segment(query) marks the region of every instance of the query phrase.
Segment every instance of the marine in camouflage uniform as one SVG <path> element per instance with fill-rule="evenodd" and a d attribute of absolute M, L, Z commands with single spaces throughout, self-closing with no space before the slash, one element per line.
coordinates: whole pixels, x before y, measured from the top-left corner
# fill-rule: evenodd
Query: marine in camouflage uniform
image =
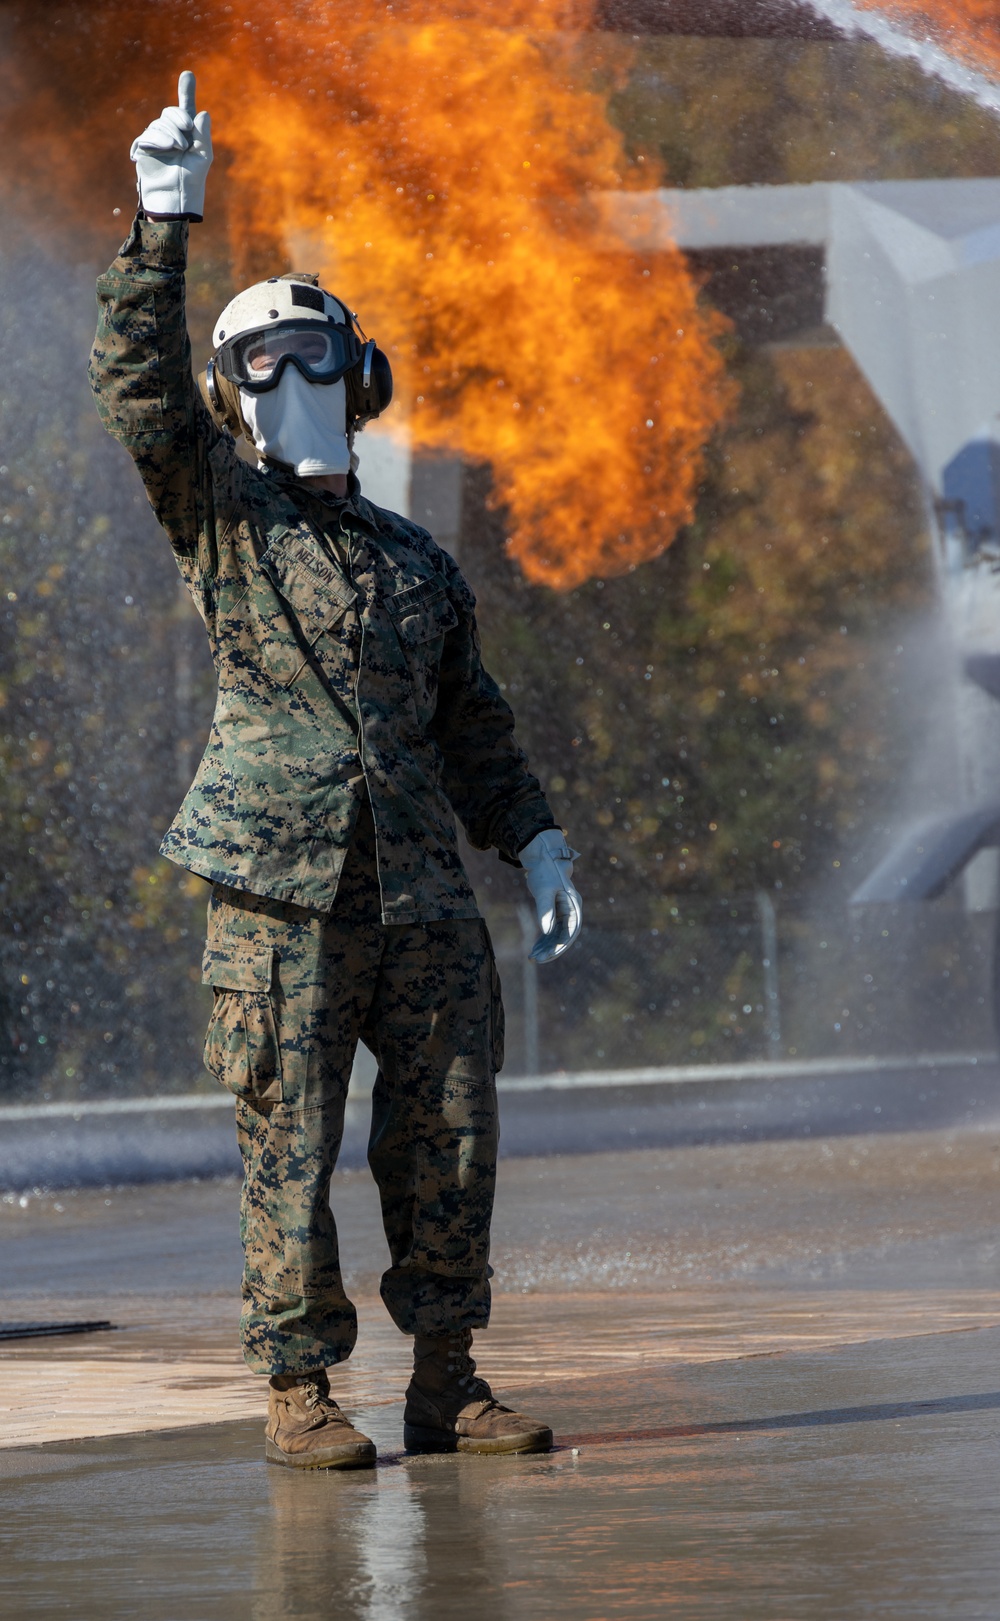
<path fill-rule="evenodd" d="M 186 222 L 154 222 L 140 212 L 119 255 L 98 284 L 99 320 L 90 374 L 102 420 L 132 455 L 209 636 L 220 690 L 209 742 L 192 787 L 162 844 L 163 854 L 212 883 L 204 977 L 217 996 L 206 1047 L 207 1067 L 234 1093 L 245 1174 L 242 1215 L 245 1256 L 243 1346 L 250 1367 L 275 1376 L 322 1369 L 351 1353 L 356 1315 L 344 1292 L 328 1191 L 341 1139 L 350 1066 L 359 1036 L 378 1058 L 369 1158 L 379 1189 L 391 1263 L 382 1280 L 382 1296 L 399 1329 L 422 1340 L 451 1334 L 468 1349 L 468 1332 L 489 1318 L 488 1248 L 497 1144 L 495 1073 L 502 1059 L 502 1006 L 492 948 L 457 850 L 455 813 L 473 845 L 510 860 L 555 819 L 513 736 L 513 716 L 481 661 L 472 594 L 455 563 L 421 528 L 364 500 L 353 474 L 344 499 L 317 494 L 289 471 L 248 465 L 209 414 L 194 383 L 185 317 Z"/>

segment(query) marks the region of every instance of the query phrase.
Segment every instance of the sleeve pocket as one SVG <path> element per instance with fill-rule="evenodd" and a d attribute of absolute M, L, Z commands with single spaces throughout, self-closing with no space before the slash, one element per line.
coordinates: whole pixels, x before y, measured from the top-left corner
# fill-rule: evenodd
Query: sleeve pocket
<path fill-rule="evenodd" d="M 237 1097 L 257 1107 L 283 1101 L 281 1053 L 271 994 L 274 949 L 232 941 L 209 941 L 203 960 L 203 981 L 212 984 L 216 1000 L 206 1036 L 204 1059 L 207 1070 Z"/>
<path fill-rule="evenodd" d="M 102 362 L 94 372 L 101 414 L 111 424 L 117 437 L 162 431 L 164 420 L 155 297 L 154 289 L 132 286 L 123 293 L 121 279 L 110 272 L 98 280 L 98 295 L 101 317 L 94 353 Z"/>
<path fill-rule="evenodd" d="M 388 600 L 387 606 L 401 641 L 406 647 L 414 647 L 445 634 L 458 624 L 458 616 L 449 598 L 443 576 L 435 575 L 396 594 Z"/>

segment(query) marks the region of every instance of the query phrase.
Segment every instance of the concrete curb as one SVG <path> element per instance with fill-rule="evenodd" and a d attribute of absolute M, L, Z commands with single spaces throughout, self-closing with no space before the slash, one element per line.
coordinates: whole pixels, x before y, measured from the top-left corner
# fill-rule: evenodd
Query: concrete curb
<path fill-rule="evenodd" d="M 502 1154 L 511 1157 L 796 1136 L 992 1124 L 1000 1120 L 1000 1063 L 989 1055 L 922 1055 L 910 1058 L 683 1066 L 501 1078 Z M 145 1098 L 0 1106 L 0 1189 L 62 1188 L 239 1175 L 241 1167 L 232 1120 L 233 1100 L 222 1092 Z M 366 1163 L 371 1095 L 360 1085 L 349 1094 L 339 1167 L 352 1170 Z"/>
<path fill-rule="evenodd" d="M 987 1066 L 997 1062 L 992 1054 L 960 1054 L 878 1058 L 754 1061 L 735 1064 L 712 1064 L 649 1067 L 624 1070 L 559 1071 L 527 1076 L 498 1077 L 497 1093 L 600 1090 L 641 1086 L 684 1085 L 723 1081 L 796 1079 L 807 1077 L 868 1074 Z M 104 1117 L 233 1110 L 233 1099 L 223 1089 L 212 1092 L 96 1100 L 65 1100 L 37 1103 L 0 1105 L 0 1132 L 9 1123 L 65 1119 L 77 1122 Z M 369 1101 L 371 1085 L 351 1083 L 348 1103 Z"/>

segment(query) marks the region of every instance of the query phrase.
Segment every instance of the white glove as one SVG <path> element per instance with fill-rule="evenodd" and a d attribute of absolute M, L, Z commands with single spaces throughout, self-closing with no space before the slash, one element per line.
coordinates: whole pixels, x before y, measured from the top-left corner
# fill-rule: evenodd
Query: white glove
<path fill-rule="evenodd" d="M 582 900 L 572 883 L 573 862 L 578 854 L 569 847 L 562 833 L 556 829 L 548 829 L 536 835 L 519 853 L 519 860 L 524 870 L 527 883 L 534 900 L 542 933 L 529 954 L 531 959 L 540 963 L 549 962 L 564 952 L 572 943 L 579 931 L 582 921 Z"/>
<path fill-rule="evenodd" d="M 191 71 L 180 73 L 178 85 L 178 106 L 167 107 L 132 144 L 131 157 L 136 164 L 140 202 L 145 212 L 153 218 L 202 220 L 206 179 L 213 157 L 210 116 L 207 112 L 195 113 L 195 77 Z"/>

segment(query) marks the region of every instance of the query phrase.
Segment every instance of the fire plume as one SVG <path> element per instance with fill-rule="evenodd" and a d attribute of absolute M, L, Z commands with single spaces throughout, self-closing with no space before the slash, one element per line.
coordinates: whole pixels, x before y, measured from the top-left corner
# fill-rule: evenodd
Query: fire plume
<path fill-rule="evenodd" d="M 716 341 L 724 323 L 698 301 L 696 283 L 679 253 L 634 254 L 605 237 L 595 193 L 659 178 L 630 164 L 607 110 L 607 94 L 593 88 L 578 48 L 591 0 L 555 6 L 532 0 L 399 0 L 307 0 L 277 9 L 271 0 L 245 0 L 240 8 L 202 0 L 196 41 L 177 28 L 184 6 L 125 5 L 116 1 L 123 37 L 144 41 L 145 93 L 171 100 L 177 67 L 192 66 L 198 75 L 198 104 L 209 108 L 226 175 L 210 178 L 209 209 L 227 208 L 237 281 L 292 267 L 319 271 L 325 285 L 349 301 L 392 358 L 399 404 L 392 409 L 416 448 L 444 449 L 492 467 L 494 499 L 508 514 L 510 550 L 528 579 L 564 591 L 595 575 L 619 573 L 664 551 L 691 515 L 706 442 L 728 407 L 731 394 Z M 129 144 L 119 118 L 123 166 Z"/>

